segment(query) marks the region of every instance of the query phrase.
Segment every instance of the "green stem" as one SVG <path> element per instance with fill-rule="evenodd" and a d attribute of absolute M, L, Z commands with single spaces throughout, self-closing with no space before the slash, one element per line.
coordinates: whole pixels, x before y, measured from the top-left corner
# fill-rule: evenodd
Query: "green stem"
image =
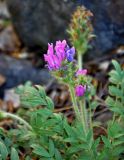
<path fill-rule="evenodd" d="M 118 119 L 118 123 L 122 122 L 121 121 L 122 116 L 120 115 Z"/>
<path fill-rule="evenodd" d="M 122 92 L 123 96 L 121 99 L 122 104 L 124 105 L 124 86 L 123 88 L 124 84 L 124 80 L 122 80 L 121 87 Z"/>
<path fill-rule="evenodd" d="M 85 104 L 84 99 L 82 102 L 80 99 L 79 103 L 80 111 L 80 116 L 83 127 L 85 135 L 87 135 L 88 129 L 88 123 L 87 114 L 85 106 Z"/>
<path fill-rule="evenodd" d="M 92 118 L 91 108 L 89 111 L 89 123 L 90 129 L 93 129 Z"/>
<path fill-rule="evenodd" d="M 2 117 L 7 118 L 11 118 L 15 120 L 17 120 L 21 123 L 25 125 L 29 130 L 32 130 L 32 128 L 29 124 L 29 123 L 25 121 L 25 120 L 18 116 L 11 113 L 6 112 L 2 111 L 0 111 L 0 115 L 1 113 Z"/>
<path fill-rule="evenodd" d="M 89 120 L 89 125 L 91 130 L 93 130 L 92 110 L 91 110 L 91 107 L 89 107 L 89 118 L 90 120 Z M 90 105 L 89 105 L 90 106 Z"/>
<path fill-rule="evenodd" d="M 113 114 L 112 123 L 113 125 L 116 119 L 116 113 L 114 112 Z M 118 97 L 116 96 L 115 100 L 115 104 L 114 105 L 117 103 Z M 117 88 L 119 89 L 119 84 L 117 84 Z"/>
<path fill-rule="evenodd" d="M 72 101 L 75 113 L 77 120 L 81 121 L 80 120 L 80 114 L 76 100 L 75 91 L 74 93 L 74 88 L 70 85 L 69 84 L 69 88 Z"/>
<path fill-rule="evenodd" d="M 78 53 L 78 65 L 79 69 L 82 69 L 83 67 L 83 57 L 81 53 Z"/>
<path fill-rule="evenodd" d="M 115 111 L 113 114 L 112 123 L 113 125 L 116 119 L 116 116 Z"/>

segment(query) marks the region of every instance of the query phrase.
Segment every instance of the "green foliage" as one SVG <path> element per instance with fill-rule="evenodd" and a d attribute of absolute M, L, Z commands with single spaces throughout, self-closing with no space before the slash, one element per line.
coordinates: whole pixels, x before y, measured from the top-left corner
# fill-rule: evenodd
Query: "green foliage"
<path fill-rule="evenodd" d="M 3 160 L 6 160 L 8 155 L 8 151 L 4 143 L 0 142 L 0 155 Z"/>
<path fill-rule="evenodd" d="M 103 159 L 102 160 L 106 159 L 110 160 L 118 160 L 121 155 L 124 151 L 124 128 L 121 127 L 118 123 L 114 122 L 115 123 L 111 122 L 110 122 L 108 126 L 108 133 L 107 137 L 103 136 L 102 135 L 102 140 L 104 144 L 102 151 L 99 157 L 101 159 L 99 160 Z M 108 159 L 108 155 L 110 155 L 109 158 L 110 159 Z"/>
<path fill-rule="evenodd" d="M 66 118 L 62 114 L 58 113 L 54 113 L 54 105 L 52 101 L 46 94 L 43 87 L 37 85 L 33 86 L 28 82 L 23 86 L 19 86 L 15 91 L 20 95 L 21 103 L 25 107 L 27 107 L 27 112 L 23 112 L 25 118 L 28 119 L 28 122 L 33 129 L 29 130 L 25 127 L 20 127 L 20 125 L 18 129 L 11 129 L 9 132 L 5 133 L 4 130 L 0 129 L 0 159 L 6 160 L 9 156 L 11 160 L 18 160 L 19 158 L 18 152 L 21 148 L 26 151 L 25 160 L 37 159 L 48 160 L 123 160 L 122 155 L 124 152 L 124 120 L 123 116 L 124 114 L 123 110 L 124 106 L 124 71 L 116 61 L 113 61 L 113 64 L 116 70 L 112 70 L 109 74 L 110 76 L 109 80 L 110 80 L 109 92 L 110 96 L 105 100 L 108 106 L 114 113 L 113 120 L 108 123 L 107 129 L 105 129 L 107 134 L 96 139 L 94 139 L 93 132 L 93 128 L 88 130 L 86 135 L 83 129 L 82 124 L 80 121 L 75 121 L 71 124 L 69 124 Z M 95 89 L 91 88 L 91 94 L 87 93 L 85 96 L 88 104 L 91 110 L 89 111 L 95 110 L 98 105 L 98 101 L 92 101 L 92 97 L 95 93 Z M 102 141 L 102 146 L 100 145 Z"/>
<path fill-rule="evenodd" d="M 106 102 L 110 110 L 111 110 L 117 114 L 118 115 L 124 116 L 124 70 L 122 69 L 121 68 L 118 62 L 114 60 L 112 62 L 114 66 L 115 69 L 110 72 L 109 74 L 110 78 L 109 79 L 110 83 L 109 88 L 109 95 L 111 95 L 107 97 Z"/>
<path fill-rule="evenodd" d="M 83 157 L 93 158 L 96 153 L 96 149 L 95 148 L 93 152 L 91 148 L 97 147 L 94 142 L 93 138 L 93 134 L 91 130 L 85 138 L 85 134 L 83 133 L 82 124 L 76 122 L 72 125 L 69 124 L 65 117 L 61 114 L 59 114 L 53 113 L 53 103 L 49 97 L 47 97 L 45 93 L 43 88 L 39 86 L 31 86 L 31 84 L 27 84 L 25 85 L 17 88 L 16 93 L 17 91 L 20 95 L 22 104 L 25 106 L 28 106 L 29 110 L 29 122 L 33 130 L 32 131 L 28 131 L 24 129 L 17 129 L 10 132 L 10 136 L 14 135 L 14 141 L 16 140 L 17 143 L 16 148 L 19 148 L 19 146 L 24 147 L 27 151 L 29 147 L 30 149 L 30 153 L 32 149 L 32 152 L 29 158 L 37 157 L 43 159 L 58 160 L 65 159 L 81 159 L 83 155 Z M 36 98 L 37 96 L 42 99 L 42 101 L 46 103 L 40 104 L 41 100 L 40 102 L 39 98 L 37 102 Z M 37 104 L 43 105 L 43 107 L 38 109 Z M 33 105 L 36 104 L 36 106 Z M 89 153 L 90 150 L 90 155 Z"/>
<path fill-rule="evenodd" d="M 45 149 L 41 146 L 38 145 L 38 144 L 34 144 L 30 146 L 34 149 L 33 152 L 38 155 L 42 157 L 48 158 L 52 157 L 51 156 L 46 149 Z"/>
<path fill-rule="evenodd" d="M 12 148 L 11 151 L 11 160 L 19 160 L 19 157 L 17 152 L 15 148 Z"/>
<path fill-rule="evenodd" d="M 0 159 L 5 160 L 7 160 L 8 157 L 10 157 L 10 160 L 19 160 L 19 158 L 17 150 L 13 147 L 10 147 L 15 145 L 13 144 L 12 144 L 11 140 L 6 136 L 8 135 L 4 135 L 6 134 L 2 131 L 0 134 Z"/>
<path fill-rule="evenodd" d="M 45 91 L 42 86 L 37 85 L 34 87 L 32 87 L 31 83 L 27 82 L 29 83 L 26 83 L 23 87 L 22 85 L 20 86 L 16 89 L 16 94 L 17 92 L 20 96 L 20 98 L 22 106 L 30 108 L 31 107 L 41 106 L 45 106 L 52 110 L 54 109 L 54 105 L 51 99 L 47 96 L 46 95 Z"/>
<path fill-rule="evenodd" d="M 104 147 L 100 157 L 102 159 L 107 159 L 107 155 L 109 154 L 110 155 L 109 159 L 112 160 L 118 160 L 121 155 L 124 151 L 124 126 L 123 124 L 124 120 L 123 116 L 124 118 L 124 70 L 122 69 L 117 61 L 113 60 L 112 63 L 113 64 L 115 69 L 110 72 L 109 75 L 110 76 L 109 79 L 110 82 L 109 87 L 109 95 L 106 100 L 106 104 L 108 105 L 109 109 L 113 111 L 113 119 L 112 121 L 108 123 L 108 127 L 107 132 L 108 133 L 107 137 L 102 136 L 102 139 L 104 143 Z"/>

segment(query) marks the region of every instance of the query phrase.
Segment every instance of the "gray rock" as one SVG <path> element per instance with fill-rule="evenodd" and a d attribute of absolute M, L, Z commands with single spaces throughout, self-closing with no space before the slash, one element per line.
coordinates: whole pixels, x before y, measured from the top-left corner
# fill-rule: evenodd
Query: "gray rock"
<path fill-rule="evenodd" d="M 0 58 L 0 75 L 2 75 L 6 79 L 5 83 L 1 86 L 0 87 L 0 97 L 3 93 L 4 89 L 6 89 L 14 87 L 20 84 L 24 84 L 25 82 L 30 81 L 34 83 L 35 84 L 40 84 L 45 85 L 49 83 L 52 79 L 52 78 L 48 72 L 48 70 L 46 69 L 38 69 L 32 66 L 32 65 L 29 61 L 25 60 L 20 60 L 10 57 L 6 55 L 2 55 L 1 53 Z"/>
<path fill-rule="evenodd" d="M 68 3 L 66 1 L 62 0 L 13 0 L 7 0 L 8 7 L 16 30 L 24 44 L 28 46 L 29 47 L 34 47 L 43 46 L 47 44 L 49 42 L 54 41 L 58 39 L 64 39 L 66 36 L 66 31 L 65 31 L 70 19 L 70 15 L 71 15 L 73 9 L 72 8 L 73 3 L 72 2 Z"/>
<path fill-rule="evenodd" d="M 7 0 L 8 7 L 11 14 L 14 25 L 18 33 L 24 44 L 30 47 L 46 46 L 48 42 L 52 42 L 58 39 L 63 39 L 67 37 L 65 31 L 68 26 L 70 16 L 74 8 L 79 4 L 84 5 L 92 11 L 94 15 L 93 22 L 94 27 L 94 31 L 96 35 L 96 38 L 93 43 L 93 52 L 96 52 L 95 56 L 103 53 L 115 48 L 119 45 L 124 44 L 124 7 L 124 0 L 72 0 L 67 0 L 67 3 L 63 0 Z"/>
<path fill-rule="evenodd" d="M 86 7 L 92 11 L 94 15 L 93 20 L 94 31 L 96 35 L 96 38 L 94 42 L 94 48 L 96 53 L 100 55 L 100 54 L 108 51 L 113 49 L 122 44 L 124 44 L 124 17 L 124 0 L 79 0 L 80 4 L 84 4 Z"/>

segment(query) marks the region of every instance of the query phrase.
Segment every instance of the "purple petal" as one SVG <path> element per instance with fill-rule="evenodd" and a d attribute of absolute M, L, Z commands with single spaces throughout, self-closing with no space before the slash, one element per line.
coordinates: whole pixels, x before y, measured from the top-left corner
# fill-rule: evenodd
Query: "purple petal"
<path fill-rule="evenodd" d="M 75 87 L 75 93 L 77 97 L 79 97 L 83 96 L 86 90 L 86 86 L 79 85 Z"/>
<path fill-rule="evenodd" d="M 86 75 L 87 73 L 87 69 L 84 69 L 80 70 L 80 69 L 76 72 L 76 76 L 81 75 Z"/>
<path fill-rule="evenodd" d="M 69 62 L 73 61 L 74 59 L 75 52 L 75 48 L 73 47 L 66 50 L 66 57 Z"/>

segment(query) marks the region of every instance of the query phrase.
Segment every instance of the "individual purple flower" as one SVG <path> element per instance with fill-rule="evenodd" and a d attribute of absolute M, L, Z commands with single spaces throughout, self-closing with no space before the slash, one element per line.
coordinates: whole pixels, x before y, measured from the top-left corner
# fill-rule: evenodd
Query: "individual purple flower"
<path fill-rule="evenodd" d="M 45 60 L 48 64 L 47 65 L 49 69 L 50 70 L 54 70 L 59 69 L 60 65 L 61 65 L 59 59 L 58 58 L 54 53 L 53 44 L 48 44 L 48 47 L 47 54 L 44 55 L 44 58 Z"/>
<path fill-rule="evenodd" d="M 56 41 L 56 45 L 55 48 L 56 54 L 61 61 L 65 59 L 66 57 L 65 53 L 65 49 L 66 45 L 67 45 L 66 40 L 61 41 L 63 42 L 59 41 Z"/>
<path fill-rule="evenodd" d="M 54 54 L 53 44 L 49 44 L 48 42 L 48 47 L 47 54 L 52 55 Z"/>
<path fill-rule="evenodd" d="M 80 69 L 76 72 L 76 76 L 81 75 L 86 75 L 87 73 L 87 69 Z"/>
<path fill-rule="evenodd" d="M 75 88 L 75 93 L 77 97 L 79 97 L 83 96 L 86 90 L 86 86 L 81 85 L 77 85 Z"/>
<path fill-rule="evenodd" d="M 66 42 L 66 40 L 62 40 L 64 41 L 57 41 L 55 47 L 53 47 L 53 44 L 48 44 L 48 47 L 47 54 L 44 55 L 44 58 L 47 63 L 47 65 L 50 71 L 51 70 L 56 70 L 60 69 L 61 66 L 63 61 L 66 59 L 70 62 L 72 61 L 75 53 L 75 51 L 74 47 L 70 48 L 68 46 Z"/>
<path fill-rule="evenodd" d="M 70 48 L 68 47 L 70 46 L 67 46 L 66 51 L 66 57 L 69 62 L 72 62 L 74 59 L 75 52 L 75 48 L 74 47 Z"/>

